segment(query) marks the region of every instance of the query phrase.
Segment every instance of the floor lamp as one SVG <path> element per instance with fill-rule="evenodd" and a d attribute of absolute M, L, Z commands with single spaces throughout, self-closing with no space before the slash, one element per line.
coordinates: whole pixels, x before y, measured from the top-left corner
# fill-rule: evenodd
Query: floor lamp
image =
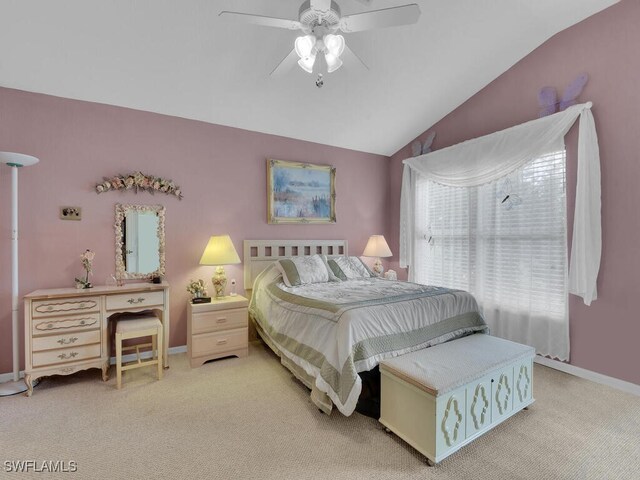
<path fill-rule="evenodd" d="M 19 372 L 19 344 L 18 340 L 19 296 L 18 263 L 18 171 L 19 167 L 24 167 L 33 165 L 39 162 L 38 158 L 23 154 L 7 152 L 0 152 L 0 163 L 3 163 L 11 167 L 12 211 L 12 294 L 12 343 L 13 365 L 13 381 L 4 382 L 0 384 L 0 396 L 5 396 L 17 394 L 27 390 L 26 385 L 20 381 Z"/>

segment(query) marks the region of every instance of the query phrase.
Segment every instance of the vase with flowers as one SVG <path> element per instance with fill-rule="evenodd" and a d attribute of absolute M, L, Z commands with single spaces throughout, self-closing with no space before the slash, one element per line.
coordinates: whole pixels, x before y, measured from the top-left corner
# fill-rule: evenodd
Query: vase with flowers
<path fill-rule="evenodd" d="M 186 289 L 192 296 L 192 298 L 196 298 L 207 297 L 208 295 L 205 285 L 205 282 L 201 279 L 195 280 L 197 281 L 191 280 Z"/>
<path fill-rule="evenodd" d="M 88 249 L 80 256 L 82 265 L 85 271 L 85 278 L 83 279 L 76 277 L 75 280 L 76 284 L 76 288 L 81 289 L 86 289 L 94 287 L 89 280 L 89 277 L 92 273 L 92 263 L 95 256 L 94 252 Z"/>

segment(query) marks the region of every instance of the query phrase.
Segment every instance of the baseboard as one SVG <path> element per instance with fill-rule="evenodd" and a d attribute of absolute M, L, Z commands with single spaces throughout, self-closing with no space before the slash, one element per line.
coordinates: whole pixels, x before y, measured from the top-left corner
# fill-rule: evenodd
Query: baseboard
<path fill-rule="evenodd" d="M 582 378 L 620 390 L 640 397 L 640 385 L 638 385 L 569 364 L 537 355 L 534 359 L 535 362 L 548 367 Z M 187 352 L 187 346 L 183 345 L 169 348 L 169 355 L 178 354 Z M 4 373 L 0 375 L 0 383 L 13 380 L 13 373 Z M 135 354 L 123 355 L 123 361 L 128 362 L 136 359 Z M 151 351 L 140 354 L 142 358 L 150 358 Z M 115 357 L 110 357 L 110 365 L 115 364 Z M 20 378 L 23 378 L 25 372 L 21 371 Z"/>
<path fill-rule="evenodd" d="M 582 378 L 620 390 L 629 393 L 640 396 L 640 385 L 638 385 L 585 369 L 563 362 L 536 355 L 533 362 Z"/>
<path fill-rule="evenodd" d="M 171 347 L 168 350 L 169 355 L 178 354 L 187 352 L 187 348 L 186 344 L 181 346 Z M 0 383 L 13 380 L 13 372 L 6 373 L 0 374 Z M 126 355 L 123 355 L 123 361 L 126 362 L 136 360 L 135 354 L 130 354 Z M 142 359 L 150 358 L 152 352 L 148 351 L 146 352 L 142 352 L 141 355 Z M 110 357 L 110 364 L 113 365 L 115 364 L 115 357 Z M 24 371 L 20 371 L 20 378 L 24 378 Z"/>

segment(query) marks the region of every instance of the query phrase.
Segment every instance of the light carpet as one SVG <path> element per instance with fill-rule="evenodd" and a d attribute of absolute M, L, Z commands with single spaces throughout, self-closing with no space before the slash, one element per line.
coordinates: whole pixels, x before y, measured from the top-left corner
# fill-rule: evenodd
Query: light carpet
<path fill-rule="evenodd" d="M 0 399 L 0 478 L 23 478 L 149 479 L 153 478 L 240 479 L 625 479 L 640 478 L 640 398 L 538 365 L 533 373 L 535 403 L 434 467 L 427 467 L 422 456 L 394 435 L 386 434 L 375 420 L 356 414 L 346 418 L 334 410 L 330 417 L 319 412 L 309 400 L 308 391 L 288 373 L 266 346 L 251 345 L 249 358 L 214 361 L 190 370 L 185 354 L 170 356 L 170 366 L 161 382 L 155 381 L 152 367 L 125 373 L 123 390 L 116 390 L 114 377 L 104 384 L 97 369 L 70 376 L 44 378 L 30 399 L 19 395 Z M 14 474 L 5 471 L 5 460 L 77 461 L 78 472 L 63 474 Z"/>

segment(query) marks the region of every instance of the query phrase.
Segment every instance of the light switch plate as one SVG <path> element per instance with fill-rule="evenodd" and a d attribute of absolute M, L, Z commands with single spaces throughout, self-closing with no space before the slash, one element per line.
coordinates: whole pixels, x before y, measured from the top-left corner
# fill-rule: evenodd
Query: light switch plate
<path fill-rule="evenodd" d="M 81 211 L 82 211 L 81 207 L 65 206 L 60 207 L 60 219 L 67 220 L 77 220 L 77 221 L 81 220 Z"/>

